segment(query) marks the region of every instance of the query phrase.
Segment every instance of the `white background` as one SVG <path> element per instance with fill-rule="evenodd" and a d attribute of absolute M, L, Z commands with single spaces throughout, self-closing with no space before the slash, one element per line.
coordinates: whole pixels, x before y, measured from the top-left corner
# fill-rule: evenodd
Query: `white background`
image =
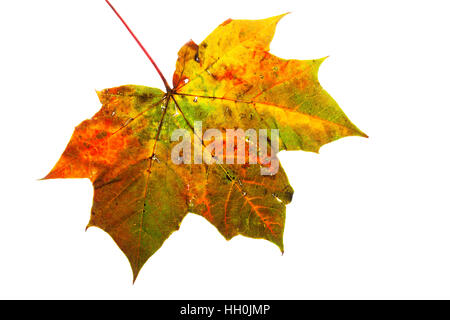
<path fill-rule="evenodd" d="M 128 261 L 109 236 L 98 228 L 83 231 L 89 219 L 93 190 L 88 179 L 37 181 L 51 169 L 64 149 L 76 125 L 101 108 L 94 90 L 126 84 L 137 84 L 163 88 L 152 66 L 104 1 L 2 1 L 0 5 L 1 156 L 0 161 L 0 298 L 236 298 L 270 299 L 363 298 L 450 298 L 449 124 L 450 106 L 448 94 L 450 63 L 448 2 L 444 1 L 213 1 L 112 1 L 152 55 L 168 79 L 172 77 L 178 50 L 189 39 L 200 42 L 219 24 L 228 18 L 259 19 L 291 11 L 279 24 L 271 49 L 274 54 L 284 58 L 308 59 L 330 56 L 322 65 L 319 78 L 324 88 L 335 98 L 352 121 L 369 135 L 369 139 L 352 137 L 324 146 L 319 154 L 298 151 L 279 154 L 295 192 L 292 204 L 287 207 L 284 256 L 268 241 L 237 237 L 228 242 L 203 218 L 190 214 L 184 220 L 181 227 L 145 265 L 134 286 Z"/>

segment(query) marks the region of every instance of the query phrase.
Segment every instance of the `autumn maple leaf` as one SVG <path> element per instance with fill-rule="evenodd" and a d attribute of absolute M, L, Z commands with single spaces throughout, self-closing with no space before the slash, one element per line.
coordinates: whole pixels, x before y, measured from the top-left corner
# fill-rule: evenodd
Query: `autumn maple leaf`
<path fill-rule="evenodd" d="M 239 235 L 266 239 L 276 244 L 283 252 L 283 234 L 285 218 L 285 206 L 292 200 L 293 190 L 282 167 L 268 175 L 261 175 L 261 161 L 243 164 L 221 163 L 174 163 L 170 154 L 178 142 L 170 138 L 175 129 L 184 129 L 199 138 L 206 129 L 213 128 L 223 131 L 227 128 L 254 129 L 276 129 L 279 134 L 279 150 L 301 150 L 317 152 L 322 145 L 346 136 L 367 136 L 351 122 L 318 82 L 318 69 L 324 59 L 308 60 L 284 60 L 269 53 L 269 47 L 277 24 L 284 15 L 260 20 L 226 20 L 199 45 L 191 41 L 185 44 L 179 52 L 171 88 L 156 64 L 112 6 L 110 5 L 148 56 L 163 80 L 166 91 L 132 84 L 97 92 L 103 108 L 90 119 L 77 126 L 69 143 L 58 162 L 45 179 L 64 178 L 90 178 L 94 187 L 94 198 L 89 226 L 100 227 L 110 235 L 129 259 L 135 279 L 144 264 L 179 227 L 181 222 L 188 212 L 196 213 L 211 222 L 226 239 Z M 202 122 L 201 132 L 195 132 L 194 122 Z M 208 144 L 202 140 L 201 149 L 208 149 Z M 211 159 L 219 156 L 211 153 Z"/>

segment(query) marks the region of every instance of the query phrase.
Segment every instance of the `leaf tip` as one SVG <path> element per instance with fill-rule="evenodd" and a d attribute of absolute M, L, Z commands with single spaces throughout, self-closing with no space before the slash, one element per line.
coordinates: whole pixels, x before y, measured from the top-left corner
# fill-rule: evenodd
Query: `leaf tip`
<path fill-rule="evenodd" d="M 277 24 L 282 18 L 289 14 L 291 14 L 291 12 L 286 12 L 277 16 L 274 16 L 273 19 L 275 19 L 275 23 Z"/>
<path fill-rule="evenodd" d="M 228 24 L 233 21 L 231 18 L 228 18 L 228 19 L 221 23 L 220 26 L 224 26 Z"/>
<path fill-rule="evenodd" d="M 353 124 L 354 129 L 354 133 L 353 136 L 357 136 L 365 138 L 369 138 L 369 136 L 354 125 Z"/>
<path fill-rule="evenodd" d="M 326 59 L 330 57 L 329 55 L 323 57 L 321 58 L 312 60 L 314 61 L 314 62 L 318 64 L 319 67 Z"/>
<path fill-rule="evenodd" d="M 135 260 L 131 260 L 129 256 L 126 253 L 126 255 L 128 259 L 132 270 L 133 276 L 132 284 L 134 285 L 137 279 L 140 272 L 146 261 L 146 259 L 143 263 L 139 261 Z"/>
<path fill-rule="evenodd" d="M 53 168 L 47 175 L 37 180 L 40 181 L 46 180 L 60 178 L 56 176 L 55 176 L 54 172 Z"/>
<path fill-rule="evenodd" d="M 131 268 L 133 269 L 133 277 L 132 284 L 134 285 L 136 281 L 139 274 L 140 269 Z"/>
<path fill-rule="evenodd" d="M 281 255 L 284 255 L 284 249 L 283 236 L 281 235 L 282 236 L 278 239 L 274 240 L 269 240 L 272 242 L 280 249 Z"/>
<path fill-rule="evenodd" d="M 282 242 L 280 243 L 282 244 L 277 244 L 277 246 L 279 247 L 282 257 L 284 254 L 284 246 Z"/>

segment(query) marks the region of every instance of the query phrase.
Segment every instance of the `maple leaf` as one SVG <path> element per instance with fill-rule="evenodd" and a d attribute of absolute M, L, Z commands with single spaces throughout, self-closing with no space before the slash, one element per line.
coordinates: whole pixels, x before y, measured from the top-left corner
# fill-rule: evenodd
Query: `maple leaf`
<path fill-rule="evenodd" d="M 96 226 L 107 232 L 129 259 L 135 280 L 144 263 L 160 248 L 165 240 L 177 229 L 188 212 L 201 215 L 211 222 L 226 239 L 239 235 L 266 239 L 276 244 L 283 252 L 283 235 L 286 205 L 292 200 L 293 190 L 282 167 L 268 175 L 261 175 L 261 161 L 243 164 L 218 163 L 178 164 L 171 161 L 171 151 L 178 142 L 171 139 L 174 129 L 185 129 L 198 136 L 194 128 L 195 121 L 202 121 L 202 132 L 210 127 L 224 131 L 228 128 L 255 129 L 276 129 L 279 133 L 280 150 L 301 150 L 317 152 L 322 145 L 346 136 L 367 136 L 351 122 L 318 82 L 318 68 L 324 59 L 308 60 L 284 60 L 269 53 L 269 47 L 277 24 L 284 15 L 260 20 L 227 20 L 218 27 L 199 45 L 190 40 L 179 51 L 172 89 L 153 60 L 111 4 L 107 1 L 152 62 L 164 83 L 166 91 L 137 85 L 126 85 L 97 92 L 103 108 L 93 117 L 77 126 L 68 145 L 56 165 L 44 179 L 65 178 L 88 178 L 93 182 L 94 194 L 91 218 L 87 227 Z M 210 150 L 206 142 L 202 141 L 202 149 Z M 250 143 L 246 143 L 247 161 Z M 211 153 L 211 159 L 219 157 Z M 237 156 L 234 149 L 231 156 Z"/>

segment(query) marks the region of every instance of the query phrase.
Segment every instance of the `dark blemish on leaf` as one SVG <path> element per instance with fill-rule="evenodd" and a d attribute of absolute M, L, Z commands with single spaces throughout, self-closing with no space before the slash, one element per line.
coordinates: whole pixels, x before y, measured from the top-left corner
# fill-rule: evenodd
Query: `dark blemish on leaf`
<path fill-rule="evenodd" d="M 102 139 L 106 137 L 107 136 L 107 132 L 106 131 L 102 131 L 100 132 L 96 135 L 97 140 L 98 139 Z"/>
<path fill-rule="evenodd" d="M 128 125 L 130 122 L 134 120 L 134 118 L 128 118 L 124 124 L 122 125 L 124 126 Z"/>
<path fill-rule="evenodd" d="M 244 90 L 246 91 L 244 91 L 239 95 L 243 97 L 245 95 L 253 88 L 253 85 L 248 85 L 246 89 Z"/>
<path fill-rule="evenodd" d="M 268 58 L 270 55 L 269 53 L 265 51 L 264 54 L 264 56 L 260 59 L 260 63 L 261 62 Z"/>
<path fill-rule="evenodd" d="M 218 80 L 218 77 L 212 73 L 207 69 L 206 70 L 206 71 L 208 74 L 209 75 L 215 80 Z"/>
<path fill-rule="evenodd" d="M 94 189 L 99 189 L 111 184 L 121 181 L 121 179 L 119 178 L 115 179 L 113 179 L 107 182 L 102 183 L 102 181 L 96 181 L 94 184 Z"/>
<path fill-rule="evenodd" d="M 136 102 L 139 104 L 143 104 L 145 103 L 152 98 L 153 98 L 153 96 L 145 95 L 137 95 L 136 97 L 138 101 Z"/>

